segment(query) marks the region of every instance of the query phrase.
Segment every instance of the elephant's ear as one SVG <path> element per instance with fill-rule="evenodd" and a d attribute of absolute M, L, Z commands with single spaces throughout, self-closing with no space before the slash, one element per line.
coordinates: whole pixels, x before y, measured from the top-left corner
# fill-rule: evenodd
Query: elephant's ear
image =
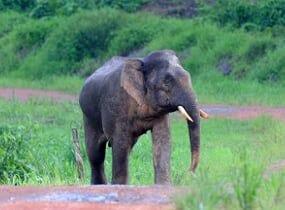
<path fill-rule="evenodd" d="M 143 65 L 143 61 L 142 61 L 138 59 L 129 59 L 125 62 L 121 75 L 121 87 L 123 87 L 126 92 L 139 104 L 137 105 L 142 105 L 144 102 L 144 84 Z"/>

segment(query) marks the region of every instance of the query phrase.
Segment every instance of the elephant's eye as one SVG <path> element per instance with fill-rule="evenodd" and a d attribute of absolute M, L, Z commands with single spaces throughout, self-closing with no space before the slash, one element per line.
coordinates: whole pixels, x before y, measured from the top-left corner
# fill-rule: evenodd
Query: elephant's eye
<path fill-rule="evenodd" d="M 164 85 L 168 87 L 171 87 L 173 83 L 174 79 L 171 75 L 166 75 L 164 79 Z"/>

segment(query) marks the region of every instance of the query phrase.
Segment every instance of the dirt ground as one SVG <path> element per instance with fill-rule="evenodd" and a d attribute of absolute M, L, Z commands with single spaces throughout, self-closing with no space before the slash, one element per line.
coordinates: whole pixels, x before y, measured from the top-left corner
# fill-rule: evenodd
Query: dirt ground
<path fill-rule="evenodd" d="M 220 105 L 202 105 L 202 108 L 209 113 L 212 118 L 218 117 L 227 118 L 231 118 L 243 120 L 248 119 L 255 118 L 262 115 L 266 116 L 270 116 L 277 119 L 284 120 L 285 122 L 285 107 L 274 107 L 276 108 L 257 106 L 233 106 L 218 104 Z M 69 101 L 77 103 L 78 99 L 76 95 L 67 94 L 62 92 L 56 91 L 39 90 L 29 89 L 5 88 L 0 88 L 0 97 L 11 100 L 12 99 L 16 99 L 24 102 L 30 99 L 37 98 L 47 100 L 58 101 L 56 102 L 65 101 Z"/>
<path fill-rule="evenodd" d="M 188 189 L 181 189 L 170 187 L 155 186 L 147 187 L 121 186 L 109 186 L 83 186 L 41 187 L 22 187 L 0 186 L 0 210 L 36 210 L 40 209 L 49 210 L 58 210 L 62 209 L 69 210 L 88 210 L 92 209 L 101 210 L 123 210 L 127 209 L 138 210 L 167 210 L 174 209 L 173 200 L 174 195 L 179 197 Z M 251 119 L 260 116 L 269 116 L 281 120 L 285 122 L 285 107 L 274 108 L 270 107 L 254 106 L 240 106 L 218 105 L 202 105 L 203 110 L 209 113 L 210 118 L 229 118 L 241 120 Z M 51 100 L 56 102 L 67 101 L 77 103 L 78 99 L 77 96 L 55 91 L 24 89 L 0 88 L 0 97 L 9 100 L 18 100 L 24 102 L 33 98 L 40 98 L 44 100 Z M 264 173 L 265 178 L 275 171 L 285 170 L 285 160 L 281 160 L 270 165 Z"/>
<path fill-rule="evenodd" d="M 44 187 L 26 186 L 22 187 L 0 186 L 0 209 L 3 210 L 36 210 L 41 209 L 50 210 L 54 209 L 59 210 L 63 209 L 68 210 L 73 210 L 77 209 L 84 210 L 94 209 L 99 210 L 123 210 L 127 209 L 138 210 L 167 210 L 174 209 L 171 199 L 174 195 L 177 196 L 187 189 L 179 189 L 171 187 L 156 186 L 148 187 L 122 186 L 124 185 L 113 186 L 109 185 L 107 186 L 64 186 Z"/>

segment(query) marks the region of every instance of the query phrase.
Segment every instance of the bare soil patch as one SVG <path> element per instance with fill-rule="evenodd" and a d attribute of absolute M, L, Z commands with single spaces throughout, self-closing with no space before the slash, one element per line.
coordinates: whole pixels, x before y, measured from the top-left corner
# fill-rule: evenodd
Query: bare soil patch
<path fill-rule="evenodd" d="M 216 118 L 214 117 L 230 118 L 244 120 L 255 118 L 259 116 L 268 116 L 285 121 L 285 107 L 279 107 L 271 108 L 273 107 L 251 106 L 241 106 L 219 105 L 203 105 L 202 108 L 209 113 L 211 117 Z M 24 102 L 34 98 L 46 100 L 51 100 L 57 102 L 63 101 L 78 102 L 78 96 L 69 94 L 63 92 L 57 91 L 37 90 L 33 89 L 11 88 L 0 88 L 0 97 L 8 100 L 15 99 L 19 100 Z"/>
<path fill-rule="evenodd" d="M 161 186 L 144 187 L 126 186 L 120 185 L 116 186 L 106 185 L 100 186 L 75 186 L 53 187 L 22 187 L 0 186 L 0 210 L 20 209 L 29 210 L 38 209 L 55 210 L 63 209 L 67 210 L 80 209 L 88 210 L 93 209 L 99 210 L 104 209 L 108 209 L 112 210 L 115 209 L 154 210 L 167 210 L 174 209 L 171 199 L 175 193 L 176 195 L 186 191 L 184 190 L 171 187 Z"/>
<path fill-rule="evenodd" d="M 202 106 L 211 116 L 216 117 L 229 118 L 242 120 L 246 120 L 256 118 L 260 116 L 268 116 L 277 119 L 285 121 L 285 107 L 274 107 L 253 106 L 240 106 L 220 105 L 205 105 L 203 106 Z"/>
<path fill-rule="evenodd" d="M 58 91 L 37 90 L 33 89 L 17 88 L 16 88 L 0 88 L 0 97 L 9 100 L 16 99 L 24 102 L 30 99 L 36 98 L 39 99 L 57 101 L 75 101 L 77 100 L 77 96 L 65 93 Z"/>

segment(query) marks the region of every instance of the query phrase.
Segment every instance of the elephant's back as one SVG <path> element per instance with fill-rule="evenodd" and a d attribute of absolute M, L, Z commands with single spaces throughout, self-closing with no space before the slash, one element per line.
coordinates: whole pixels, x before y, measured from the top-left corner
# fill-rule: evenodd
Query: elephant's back
<path fill-rule="evenodd" d="M 125 58 L 121 57 L 114 57 L 107 62 L 101 67 L 94 72 L 91 76 L 87 78 L 83 87 L 80 94 L 79 101 L 81 107 L 83 112 L 89 116 L 93 114 L 101 109 L 100 104 L 103 98 L 115 89 L 119 89 L 119 84 L 121 71 L 125 61 Z"/>
<path fill-rule="evenodd" d="M 95 83 L 99 81 L 106 80 L 106 78 L 110 77 L 111 76 L 115 73 L 121 70 L 123 65 L 126 60 L 126 58 L 117 56 L 115 57 L 114 57 L 108 61 L 101 67 L 96 70 L 95 71 L 93 74 L 86 79 L 85 84 L 92 82 L 96 82 Z"/>

